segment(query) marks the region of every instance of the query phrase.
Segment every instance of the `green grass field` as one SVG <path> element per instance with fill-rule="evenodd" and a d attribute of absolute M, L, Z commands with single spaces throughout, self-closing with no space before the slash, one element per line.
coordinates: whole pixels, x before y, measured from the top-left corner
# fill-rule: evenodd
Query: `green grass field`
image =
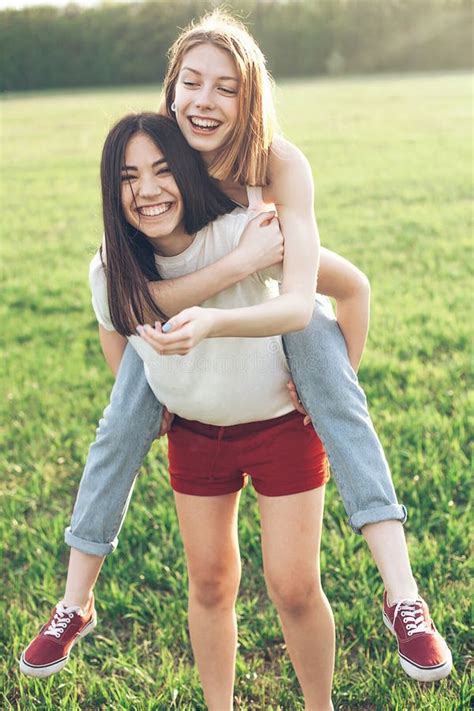
<path fill-rule="evenodd" d="M 469 471 L 468 410 L 470 321 L 471 193 L 471 76 L 456 74 L 283 83 L 276 94 L 283 132 L 300 146 L 312 163 L 317 186 L 316 207 L 322 242 L 355 262 L 371 279 L 373 308 L 370 337 L 360 376 L 390 463 L 399 498 L 409 508 L 407 534 L 415 573 L 436 621 L 452 646 L 455 669 L 450 679 L 431 686 L 410 681 L 399 668 L 394 642 L 381 620 L 381 581 L 363 540 L 350 532 L 334 483 L 328 485 L 322 552 L 324 586 L 335 613 L 338 646 L 333 699 L 336 709 L 417 711 L 467 709 Z M 101 239 L 98 164 L 102 142 L 112 121 L 128 111 L 157 108 L 158 87 L 95 91 L 10 95 L 2 103 L 3 202 L 1 338 L 5 353 L 2 369 L 1 494 L 2 583 L 0 661 L 0 709 L 111 709 L 199 711 L 205 707 L 191 655 L 186 626 L 186 568 L 166 473 L 165 442 L 157 442 L 143 469 L 118 548 L 105 566 L 96 589 L 99 623 L 96 633 L 77 646 L 65 671 L 42 682 L 19 676 L 16 659 L 36 630 L 36 615 L 45 618 L 63 590 L 68 552 L 63 540 L 88 447 L 113 382 L 101 356 L 87 282 L 88 263 Z M 302 711 L 300 691 L 284 649 L 276 614 L 268 601 L 262 577 L 258 517 L 251 487 L 242 496 L 240 523 L 243 575 L 239 604 L 240 644 L 236 684 L 236 710 Z"/>

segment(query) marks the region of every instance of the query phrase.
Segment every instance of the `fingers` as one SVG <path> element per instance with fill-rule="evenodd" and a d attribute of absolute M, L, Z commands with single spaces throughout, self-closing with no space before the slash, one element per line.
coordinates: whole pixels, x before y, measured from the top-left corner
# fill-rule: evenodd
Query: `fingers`
<path fill-rule="evenodd" d="M 303 406 L 298 396 L 294 383 L 290 380 L 287 385 L 292 403 L 295 409 L 300 413 L 307 416 L 307 412 Z"/>
<path fill-rule="evenodd" d="M 168 425 L 167 420 L 167 411 L 165 407 L 163 410 L 162 418 L 159 431 L 157 435 L 157 438 L 159 438 L 166 434 Z"/>
<path fill-rule="evenodd" d="M 266 226 L 266 225 L 270 224 L 273 219 L 276 218 L 276 210 L 271 210 L 260 213 L 254 217 L 249 220 L 248 224 L 255 223 L 262 227 Z"/>
<path fill-rule="evenodd" d="M 137 327 L 138 335 L 156 350 L 160 355 L 184 355 L 189 352 L 191 344 L 190 339 L 189 329 L 185 326 L 172 333 L 164 334 L 148 325 L 140 326 Z"/>
<path fill-rule="evenodd" d="M 147 324 L 137 326 L 137 333 L 143 338 L 153 345 L 156 344 L 163 347 L 170 346 L 176 346 L 179 342 L 183 340 L 183 335 L 182 328 L 171 333 L 163 333 L 162 328 L 154 328 Z"/>
<path fill-rule="evenodd" d="M 279 224 L 278 217 L 277 217 L 275 212 L 273 210 L 272 212 L 262 213 L 267 217 L 260 223 L 260 227 L 266 227 L 271 225 L 274 224 L 278 225 Z"/>
<path fill-rule="evenodd" d="M 162 419 L 159 434 L 158 432 L 157 439 L 163 436 L 169 432 L 171 428 L 173 421 L 174 417 L 174 413 L 169 412 L 165 406 L 163 409 Z"/>
<path fill-rule="evenodd" d="M 192 317 L 192 309 L 185 309 L 170 319 L 160 327 L 163 333 L 169 333 L 177 330 L 187 323 Z M 160 322 L 156 322 L 155 326 Z"/>
<path fill-rule="evenodd" d="M 274 213 L 272 216 L 265 220 L 260 224 L 260 228 L 269 228 L 270 226 L 274 228 L 279 230 L 279 222 L 278 218 Z"/>

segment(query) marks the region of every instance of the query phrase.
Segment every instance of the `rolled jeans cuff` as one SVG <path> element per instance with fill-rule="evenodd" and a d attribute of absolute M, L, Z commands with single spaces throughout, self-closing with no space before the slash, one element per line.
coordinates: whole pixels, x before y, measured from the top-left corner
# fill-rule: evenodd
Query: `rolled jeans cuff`
<path fill-rule="evenodd" d="M 101 543 L 82 539 L 74 535 L 71 531 L 71 527 L 70 526 L 65 529 L 64 539 L 66 544 L 84 553 L 100 557 L 104 557 L 111 553 L 116 549 L 118 542 L 118 536 L 112 541 L 108 543 Z"/>
<path fill-rule="evenodd" d="M 388 520 L 397 520 L 404 524 L 407 518 L 407 510 L 405 506 L 398 504 L 392 504 L 390 505 L 359 511 L 352 515 L 349 520 L 349 525 L 355 533 L 360 534 L 362 533 L 361 529 L 368 524 L 376 523 Z"/>

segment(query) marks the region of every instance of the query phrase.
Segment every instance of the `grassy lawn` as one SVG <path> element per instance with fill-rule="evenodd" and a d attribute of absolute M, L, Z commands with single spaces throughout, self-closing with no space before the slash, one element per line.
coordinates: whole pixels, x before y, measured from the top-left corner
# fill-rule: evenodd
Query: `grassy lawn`
<path fill-rule="evenodd" d="M 372 280 L 371 336 L 360 374 L 391 467 L 399 499 L 410 509 L 406 530 L 415 573 L 437 623 L 452 647 L 455 669 L 450 679 L 431 686 L 409 681 L 397 663 L 396 646 L 381 620 L 382 583 L 363 540 L 350 532 L 334 483 L 328 485 L 322 552 L 323 582 L 335 614 L 338 646 L 333 699 L 336 709 L 417 711 L 467 709 L 469 469 L 468 430 L 471 259 L 472 255 L 470 75 L 456 74 L 284 83 L 276 92 L 282 129 L 309 157 L 317 180 L 316 207 L 322 242 L 355 262 Z M 157 108 L 158 88 L 140 88 L 100 91 L 11 95 L 2 102 L 3 201 L 1 339 L 5 354 L 1 371 L 3 428 L 0 435 L 2 582 L 0 653 L 0 708 L 5 709 L 117 709 L 198 711 L 205 708 L 192 660 L 186 626 L 186 571 L 166 469 L 165 442 L 156 442 L 144 465 L 118 548 L 105 565 L 96 590 L 99 624 L 95 633 L 77 647 L 65 671 L 42 682 L 19 676 L 16 659 L 63 592 L 68 551 L 63 541 L 88 447 L 113 382 L 101 356 L 87 282 L 88 263 L 101 239 L 98 164 L 102 142 L 111 123 L 127 111 Z M 301 693 L 285 651 L 277 617 L 266 596 L 262 574 L 258 516 L 253 491 L 249 486 L 242 496 L 240 528 L 243 574 L 239 604 L 240 643 L 236 685 L 236 709 L 302 711 Z"/>

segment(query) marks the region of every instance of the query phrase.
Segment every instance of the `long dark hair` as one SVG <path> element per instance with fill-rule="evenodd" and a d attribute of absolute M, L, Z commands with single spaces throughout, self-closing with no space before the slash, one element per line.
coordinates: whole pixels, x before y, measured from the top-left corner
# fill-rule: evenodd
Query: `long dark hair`
<path fill-rule="evenodd" d="M 184 230 L 191 235 L 201 229 L 220 215 L 230 212 L 235 208 L 235 203 L 223 193 L 209 176 L 205 165 L 199 153 L 190 147 L 175 122 L 169 118 L 153 113 L 139 113 L 125 116 L 110 130 L 104 145 L 101 162 L 101 177 L 106 259 L 100 251 L 106 272 L 108 301 L 111 320 L 116 330 L 125 337 L 134 333 L 136 323 L 145 323 L 145 312 L 152 313 L 156 320 L 166 321 L 167 317 L 155 302 L 149 291 L 148 282 L 160 280 L 160 276 L 156 268 L 153 247 L 144 234 L 126 221 L 121 203 L 122 175 L 126 146 L 134 134 L 141 133 L 147 135 L 164 155 L 182 197 L 184 208 Z"/>

